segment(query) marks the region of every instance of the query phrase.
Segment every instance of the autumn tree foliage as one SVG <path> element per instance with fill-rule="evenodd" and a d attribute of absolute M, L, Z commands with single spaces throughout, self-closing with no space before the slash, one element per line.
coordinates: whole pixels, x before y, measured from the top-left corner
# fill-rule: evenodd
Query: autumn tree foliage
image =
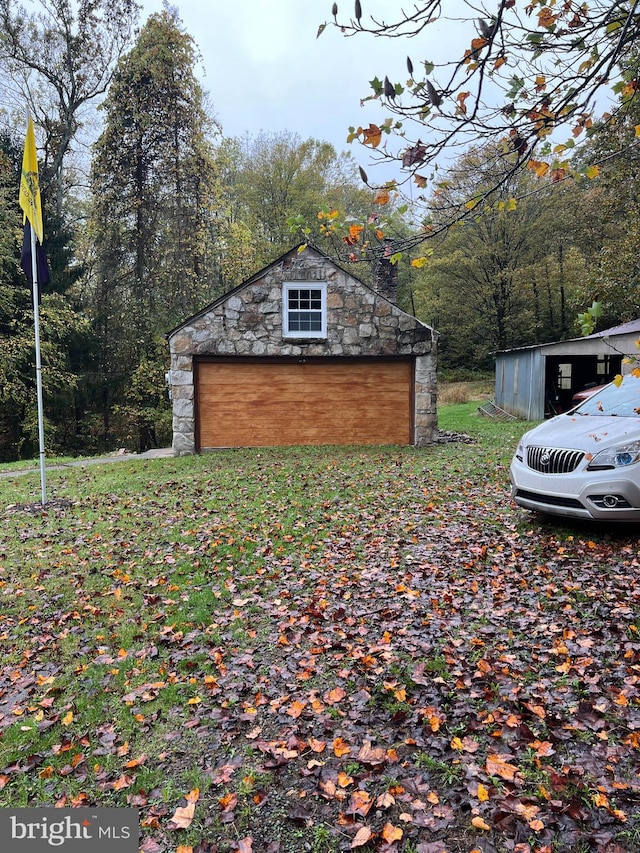
<path fill-rule="evenodd" d="M 331 143 L 311 138 L 304 139 L 294 132 L 262 133 L 223 140 L 216 150 L 216 165 L 219 169 L 222 202 L 216 211 L 214 229 L 218 266 L 221 279 L 228 287 L 235 285 L 291 247 L 292 238 L 289 223 L 297 219 L 311 223 L 310 233 L 313 239 L 320 240 L 323 219 L 316 215 L 321 206 L 334 209 L 344 217 L 362 218 L 369 209 L 369 192 L 360 182 L 355 161 L 349 153 L 337 152 Z"/>
<path fill-rule="evenodd" d="M 463 0 L 453 9 L 439 0 L 426 0 L 383 20 L 367 14 L 366 3 L 356 0 L 353 16 L 344 16 L 334 2 L 331 21 L 319 28 L 319 35 L 329 26 L 336 26 L 347 37 L 369 36 L 375 39 L 407 39 L 407 68 L 384 68 L 371 82 L 366 100 L 378 100 L 383 114 L 378 123 L 350 128 L 350 138 L 376 153 L 377 159 L 395 164 L 398 177 L 386 183 L 386 189 L 412 196 L 421 206 L 420 225 L 409 238 L 396 244 L 396 249 L 406 250 L 425 242 L 434 232 L 432 216 L 435 205 L 439 229 L 476 214 L 494 203 L 493 193 L 506 185 L 516 171 L 529 168 L 537 177 L 557 183 L 579 172 L 595 177 L 599 165 L 578 160 L 572 155 L 581 142 L 622 119 L 634 99 L 638 83 L 636 76 L 623 76 L 621 67 L 634 48 L 640 29 L 640 15 L 636 3 L 598 1 L 587 4 L 541 0 L 503 0 L 482 6 Z M 431 194 L 448 179 L 446 162 L 462 154 L 470 144 L 498 146 L 501 156 L 496 161 L 494 182 L 481 193 L 447 209 Z M 443 60 L 420 51 L 429 38 L 443 27 L 452 35 L 450 56 Z M 606 93 L 614 98 L 600 116 Z"/>
<path fill-rule="evenodd" d="M 566 338 L 571 329 L 579 299 L 580 285 L 588 276 L 588 255 L 579 238 L 580 233 L 571 213 L 581 197 L 581 191 L 571 184 L 539 190 L 534 176 L 525 171 L 517 173 L 495 195 L 493 209 L 448 231 L 428 249 L 426 262 L 413 270 L 414 305 L 418 316 L 436 326 L 440 332 L 439 355 L 441 365 L 446 368 L 476 368 L 492 370 L 496 351 L 511 347 Z M 444 196 L 446 202 L 455 205 L 458 199 L 481 192 L 492 182 L 495 159 L 487 149 L 474 149 L 461 159 Z M 558 229 L 558 221 L 566 221 L 568 228 Z"/>

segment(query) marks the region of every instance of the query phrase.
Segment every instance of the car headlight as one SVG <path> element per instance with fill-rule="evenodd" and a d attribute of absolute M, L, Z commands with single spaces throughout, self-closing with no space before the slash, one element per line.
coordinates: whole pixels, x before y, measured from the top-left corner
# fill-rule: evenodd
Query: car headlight
<path fill-rule="evenodd" d="M 640 441 L 636 441 L 628 444 L 603 450 L 594 456 L 588 466 L 588 470 L 620 468 L 626 467 L 640 461 Z"/>
<path fill-rule="evenodd" d="M 515 452 L 515 457 L 521 462 L 523 462 L 524 458 L 524 448 L 522 442 L 519 442 L 517 448 Z"/>

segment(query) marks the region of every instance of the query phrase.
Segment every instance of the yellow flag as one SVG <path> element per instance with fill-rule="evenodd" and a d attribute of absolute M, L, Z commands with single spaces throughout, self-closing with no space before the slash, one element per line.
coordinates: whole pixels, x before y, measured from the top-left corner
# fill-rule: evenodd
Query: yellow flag
<path fill-rule="evenodd" d="M 37 157 L 32 119 L 29 117 L 24 149 L 19 196 L 19 203 L 24 213 L 25 222 L 28 219 L 41 245 L 43 241 L 43 226 L 39 182 Z"/>

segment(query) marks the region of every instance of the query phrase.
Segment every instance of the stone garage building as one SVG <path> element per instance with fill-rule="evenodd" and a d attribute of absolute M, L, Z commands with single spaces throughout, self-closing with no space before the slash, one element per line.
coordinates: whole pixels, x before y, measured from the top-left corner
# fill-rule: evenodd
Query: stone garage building
<path fill-rule="evenodd" d="M 436 331 L 396 307 L 394 267 L 383 260 L 377 290 L 372 289 L 315 248 L 308 246 L 301 250 L 294 248 L 236 288 L 221 297 L 168 333 L 171 361 L 168 377 L 173 408 L 173 450 L 178 455 L 225 447 L 291 445 L 391 444 L 424 446 L 433 442 L 436 430 Z"/>

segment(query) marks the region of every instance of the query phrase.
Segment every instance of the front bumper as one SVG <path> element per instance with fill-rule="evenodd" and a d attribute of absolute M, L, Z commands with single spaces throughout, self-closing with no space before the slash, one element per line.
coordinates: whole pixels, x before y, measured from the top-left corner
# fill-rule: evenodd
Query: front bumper
<path fill-rule="evenodd" d="M 568 474 L 544 474 L 530 469 L 515 456 L 510 467 L 511 493 L 516 504 L 530 510 L 542 513 L 574 518 L 625 522 L 640 521 L 640 465 L 631 466 L 627 469 L 609 470 L 599 472 L 580 469 Z"/>

